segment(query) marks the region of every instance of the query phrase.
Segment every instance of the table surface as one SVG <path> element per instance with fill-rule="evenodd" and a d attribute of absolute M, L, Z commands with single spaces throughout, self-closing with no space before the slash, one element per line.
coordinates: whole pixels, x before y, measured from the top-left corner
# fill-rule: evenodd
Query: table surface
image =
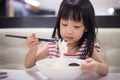
<path fill-rule="evenodd" d="M 0 69 L 0 72 L 7 72 L 7 76 L 3 78 L 0 77 L 0 80 L 50 80 L 40 72 L 38 71 L 24 70 L 19 70 L 5 69 Z M 91 75 L 84 75 L 82 74 L 79 80 L 120 80 L 120 73 L 109 73 L 108 75 L 104 76 L 100 76 L 95 74 Z"/>

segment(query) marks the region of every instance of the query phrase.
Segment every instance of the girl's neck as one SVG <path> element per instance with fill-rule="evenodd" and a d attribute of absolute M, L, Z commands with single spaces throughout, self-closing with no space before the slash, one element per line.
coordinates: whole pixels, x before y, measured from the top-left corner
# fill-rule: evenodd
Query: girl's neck
<path fill-rule="evenodd" d="M 79 48 L 79 47 L 76 46 L 76 44 L 70 43 L 69 42 L 67 46 L 68 48 L 68 52 L 66 53 L 71 54 L 73 54 L 77 52 Z"/>

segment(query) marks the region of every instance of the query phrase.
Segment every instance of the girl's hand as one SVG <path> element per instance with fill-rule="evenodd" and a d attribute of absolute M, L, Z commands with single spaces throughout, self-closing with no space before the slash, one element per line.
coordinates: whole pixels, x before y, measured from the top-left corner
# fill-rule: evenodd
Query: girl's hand
<path fill-rule="evenodd" d="M 82 64 L 82 72 L 86 74 L 91 74 L 97 72 L 98 62 L 97 62 L 93 59 L 91 58 L 89 58 L 85 60 Z"/>
<path fill-rule="evenodd" d="M 31 36 L 26 39 L 26 45 L 31 49 L 29 50 L 33 50 L 37 49 L 38 45 L 42 42 L 40 41 L 36 38 L 36 36 L 34 32 Z"/>

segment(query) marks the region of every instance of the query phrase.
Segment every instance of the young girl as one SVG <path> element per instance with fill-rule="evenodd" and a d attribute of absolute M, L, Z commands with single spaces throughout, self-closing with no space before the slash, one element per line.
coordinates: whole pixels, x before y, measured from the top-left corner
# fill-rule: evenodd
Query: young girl
<path fill-rule="evenodd" d="M 67 41 L 68 43 L 67 45 L 68 49 L 66 53 L 63 55 L 66 57 L 82 59 L 86 60 L 82 63 L 82 69 L 83 73 L 89 74 L 95 72 L 101 75 L 106 75 L 108 72 L 108 67 L 106 63 L 103 60 L 98 53 L 100 47 L 98 43 L 97 44 L 95 40 L 96 38 L 95 29 L 96 27 L 94 10 L 92 5 L 89 0 L 63 0 L 61 4 L 59 9 L 57 21 L 56 23 L 52 37 L 54 38 L 58 37 L 59 39 L 63 39 Z M 39 42 L 34 33 L 29 37 L 28 36 L 26 43 L 29 48 L 29 50 L 26 56 L 25 63 L 25 67 L 28 68 L 29 68 L 35 65 L 36 61 L 43 59 L 47 57 L 52 58 L 61 56 L 60 55 L 59 50 L 55 47 L 55 43 L 54 42 L 48 43 L 43 49 L 42 48 L 38 54 L 37 53 L 38 49 L 38 45 L 42 42 L 40 40 Z"/>

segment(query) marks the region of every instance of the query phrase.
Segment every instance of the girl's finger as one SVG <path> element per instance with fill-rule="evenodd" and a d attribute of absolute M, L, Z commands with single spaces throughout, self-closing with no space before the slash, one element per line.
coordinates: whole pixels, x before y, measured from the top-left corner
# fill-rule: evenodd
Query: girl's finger
<path fill-rule="evenodd" d="M 33 38 L 37 41 L 39 41 L 38 38 L 37 38 L 35 33 L 32 33 Z"/>
<path fill-rule="evenodd" d="M 34 33 L 32 33 L 32 36 L 35 40 L 36 38 L 36 34 Z"/>
<path fill-rule="evenodd" d="M 87 64 L 85 60 L 82 64 L 81 62 L 81 67 L 83 68 L 87 68 Z"/>
<path fill-rule="evenodd" d="M 38 45 L 41 43 L 39 42 L 35 42 L 30 44 L 31 46 Z"/>
<path fill-rule="evenodd" d="M 85 61 L 88 63 L 92 62 L 94 60 L 91 58 L 87 58 Z"/>

